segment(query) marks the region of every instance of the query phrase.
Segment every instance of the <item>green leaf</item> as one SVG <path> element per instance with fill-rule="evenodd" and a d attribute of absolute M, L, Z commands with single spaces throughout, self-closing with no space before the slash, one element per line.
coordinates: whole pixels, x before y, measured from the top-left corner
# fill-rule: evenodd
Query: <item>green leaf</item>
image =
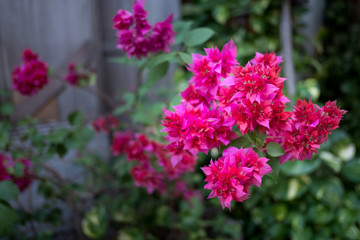
<path fill-rule="evenodd" d="M 271 214 L 274 216 L 277 221 L 283 221 L 287 215 L 288 213 L 288 211 L 286 205 L 283 203 L 278 203 L 274 205 L 273 205 L 270 210 Z"/>
<path fill-rule="evenodd" d="M 317 158 L 316 158 L 312 160 L 306 160 L 302 161 L 298 160 L 292 161 L 286 161 L 281 167 L 281 173 L 282 171 L 285 175 L 292 176 L 297 176 L 311 173 L 312 172 L 319 168 L 321 164 L 321 161 Z"/>
<path fill-rule="evenodd" d="M 230 13 L 226 5 L 218 5 L 213 9 L 212 14 L 213 17 L 219 24 L 224 25 L 227 21 L 230 16 Z"/>
<path fill-rule="evenodd" d="M 185 36 L 184 42 L 187 47 L 193 47 L 201 44 L 205 42 L 211 38 L 214 34 L 214 31 L 209 28 L 196 28 L 187 33 Z"/>
<path fill-rule="evenodd" d="M 0 183 L 0 200 L 8 201 L 9 200 L 17 199 L 19 195 L 19 189 L 15 183 L 14 183 L 10 180 L 5 180 L 1 182 Z"/>
<path fill-rule="evenodd" d="M 280 164 L 281 166 L 279 158 L 273 157 L 268 157 L 270 160 L 266 163 L 269 164 L 272 169 L 272 172 L 266 175 L 274 179 L 275 183 L 277 182 L 278 177 L 280 170 Z"/>
<path fill-rule="evenodd" d="M 342 203 L 343 199 L 344 192 L 344 188 L 340 180 L 336 177 L 325 177 L 327 178 L 316 179 L 315 178 L 310 186 L 310 189 L 313 194 L 315 198 L 327 204 L 331 207 L 335 207 L 341 203 Z"/>
<path fill-rule="evenodd" d="M 6 103 L 1 103 L 0 106 L 0 117 L 1 115 L 6 116 L 11 116 L 14 110 L 14 108 L 11 102 L 4 102 Z"/>
<path fill-rule="evenodd" d="M 7 233 L 10 232 L 11 229 L 14 223 L 18 220 L 18 216 L 14 210 L 11 207 L 4 204 L 0 202 L 0 236 L 6 236 Z M 0 195 L 1 197 L 1 192 Z"/>
<path fill-rule="evenodd" d="M 181 99 L 182 99 L 180 95 L 176 95 L 171 99 L 170 104 L 170 106 L 175 106 L 180 104 Z"/>
<path fill-rule="evenodd" d="M 229 147 L 234 146 L 232 147 L 242 148 L 240 147 L 244 148 L 248 148 L 252 146 L 252 144 L 245 136 L 241 136 L 236 139 L 230 141 L 230 142 L 226 147 L 226 148 Z"/>
<path fill-rule="evenodd" d="M 91 211 L 87 213 L 82 221 L 82 228 L 84 233 L 87 237 L 95 239 L 100 238 L 105 234 L 107 228 L 107 224 L 108 220 L 106 215 L 106 211 L 104 206 L 98 206 L 100 207 L 95 207 L 90 210 Z"/>
<path fill-rule="evenodd" d="M 14 169 L 14 176 L 18 177 L 22 177 L 24 174 L 24 169 L 25 167 L 23 163 L 19 162 L 17 162 L 16 164 L 15 162 Z"/>
<path fill-rule="evenodd" d="M 356 183 L 360 183 L 360 159 L 358 158 L 355 159 L 346 163 L 343 168 L 341 172 L 344 177 L 348 180 Z"/>
<path fill-rule="evenodd" d="M 284 150 L 281 145 L 275 142 L 269 142 L 266 146 L 266 150 L 269 155 L 274 157 L 278 157 L 283 155 L 284 154 Z"/>
<path fill-rule="evenodd" d="M 0 89 L 0 96 L 6 97 L 10 97 L 11 95 L 9 91 L 2 89 Z"/>
<path fill-rule="evenodd" d="M 61 143 L 57 144 L 55 144 L 54 147 L 56 152 L 60 157 L 64 157 L 66 155 L 67 151 L 67 146 L 66 148 L 65 144 Z"/>
<path fill-rule="evenodd" d="M 266 138 L 266 132 L 263 132 L 261 135 L 260 132 L 258 130 L 258 128 L 257 128 L 252 132 L 248 132 L 247 135 L 254 144 L 260 148 L 264 145 L 264 142 Z"/>
<path fill-rule="evenodd" d="M 66 137 L 67 137 L 68 131 L 68 130 L 64 128 L 62 129 L 58 129 L 52 132 L 47 136 L 47 140 L 51 143 L 60 143 L 64 142 Z"/>
<path fill-rule="evenodd" d="M 94 165 L 94 160 L 93 158 L 89 156 L 87 156 L 83 157 L 77 158 L 76 163 L 77 163 L 81 164 L 85 166 L 90 166 Z"/>
<path fill-rule="evenodd" d="M 279 181 L 276 186 L 272 194 L 273 194 L 274 199 L 281 200 L 293 200 L 301 196 L 308 190 L 309 182 L 309 178 L 292 178 L 288 181 Z"/>
<path fill-rule="evenodd" d="M 262 15 L 268 7 L 271 1 L 269 0 L 259 0 L 257 1 L 251 1 L 252 7 L 251 5 L 251 10 L 254 14 L 258 15 Z"/>
<path fill-rule="evenodd" d="M 344 161 L 348 161 L 353 159 L 355 155 L 356 151 L 355 145 L 352 143 L 349 144 L 339 149 L 338 152 L 337 151 L 339 157 Z"/>
<path fill-rule="evenodd" d="M 86 85 L 93 86 L 97 85 L 96 84 L 97 78 L 97 74 L 93 73 L 91 73 L 90 75 L 89 73 L 89 78 Z"/>
<path fill-rule="evenodd" d="M 169 67 L 169 63 L 167 62 L 162 62 L 164 63 L 159 64 L 153 68 L 150 69 L 147 75 L 147 79 L 145 84 L 147 87 L 151 87 L 155 85 L 158 82 L 165 76 L 167 72 Z"/>
<path fill-rule="evenodd" d="M 187 64 L 191 64 L 193 62 L 191 54 L 182 52 L 177 52 L 182 61 L 186 63 Z"/>
<path fill-rule="evenodd" d="M 174 23 L 174 30 L 176 33 L 174 43 L 174 45 L 176 45 L 180 43 L 184 40 L 185 36 L 189 31 L 191 27 L 192 23 L 193 22 L 187 21 L 179 21 Z"/>
<path fill-rule="evenodd" d="M 119 115 L 131 109 L 132 108 L 135 101 L 135 94 L 131 92 L 127 92 L 126 94 L 125 92 L 123 99 L 124 97 L 125 103 L 125 104 L 115 109 L 114 113 L 115 115 Z"/>
<path fill-rule="evenodd" d="M 112 58 L 109 59 L 109 62 L 119 63 L 127 65 L 134 65 L 140 68 L 143 68 L 147 62 L 148 60 L 147 58 L 143 58 L 140 60 L 134 57 L 130 58 L 129 59 L 127 55 L 124 55 L 124 56 Z"/>
<path fill-rule="evenodd" d="M 171 52 L 167 53 L 161 53 L 155 56 L 150 58 L 148 63 L 147 66 L 149 69 L 153 68 L 162 63 L 166 62 L 170 62 L 176 57 L 176 53 L 174 52 Z"/>
<path fill-rule="evenodd" d="M 55 192 L 53 187 L 49 182 L 45 181 L 41 181 L 38 186 L 37 193 L 38 191 L 38 195 L 39 194 L 47 199 L 49 199 L 53 197 Z"/>
<path fill-rule="evenodd" d="M 125 112 L 131 109 L 131 105 L 127 104 L 116 108 L 113 114 L 116 115 L 120 115 Z"/>
<path fill-rule="evenodd" d="M 339 173 L 341 169 L 342 165 L 342 163 L 341 159 L 335 156 L 330 152 L 326 151 L 321 151 L 319 154 L 320 159 L 327 165 L 331 168 L 337 173 Z"/>
<path fill-rule="evenodd" d="M 356 221 L 356 212 L 353 211 L 349 209 L 345 208 L 339 208 L 337 212 L 337 219 L 340 224 L 344 227 L 350 226 L 352 224 Z"/>
<path fill-rule="evenodd" d="M 82 124 L 83 120 L 83 116 L 81 112 L 79 111 L 75 111 L 71 113 L 70 113 L 68 117 L 68 119 L 69 123 L 73 126 L 78 126 Z"/>
<path fill-rule="evenodd" d="M 322 224 L 326 224 L 330 222 L 335 216 L 334 212 L 327 208 L 326 206 L 322 205 L 318 205 L 310 208 L 308 213 L 307 216 L 309 218 L 315 223 Z"/>

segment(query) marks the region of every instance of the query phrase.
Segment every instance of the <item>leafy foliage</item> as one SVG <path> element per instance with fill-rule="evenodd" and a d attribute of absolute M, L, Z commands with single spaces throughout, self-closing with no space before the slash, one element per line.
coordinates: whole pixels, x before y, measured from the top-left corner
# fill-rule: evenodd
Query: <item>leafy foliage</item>
<path fill-rule="evenodd" d="M 22 231 L 24 225 L 44 223 L 55 227 L 64 224 L 61 211 L 54 202 L 66 205 L 74 215 L 74 226 L 89 238 L 98 239 L 358 239 L 360 234 L 360 160 L 356 155 L 355 143 L 358 148 L 360 134 L 357 128 L 357 111 L 350 111 L 358 106 L 355 77 L 359 75 L 359 63 L 357 54 L 358 24 L 350 24 L 342 12 L 347 11 L 352 12 L 350 2 L 332 1 L 327 16 L 333 29 L 325 31 L 324 43 L 327 47 L 320 55 L 323 65 L 311 58 L 302 56 L 301 50 L 295 50 L 296 64 L 302 75 L 310 78 L 298 84 L 299 96 L 316 98 L 319 94 L 318 78 L 322 89 L 331 89 L 323 92 L 320 99 L 327 99 L 341 94 L 343 107 L 350 110 L 346 131 L 335 131 L 318 156 L 311 160 L 288 162 L 280 166 L 278 158 L 283 152 L 281 146 L 273 142 L 265 145 L 272 173 L 265 176 L 261 188 L 251 188 L 251 197 L 242 204 L 233 205 L 231 212 L 223 212 L 216 200 L 204 201 L 209 192 L 201 191 L 196 196 L 186 200 L 176 196 L 148 195 L 144 189 L 135 187 L 130 172 L 133 163 L 127 161 L 122 156 L 105 159 L 86 148 L 96 133 L 88 125 L 80 112 L 71 113 L 68 118 L 68 126 L 51 130 L 47 133 L 39 132 L 33 119 L 25 119 L 17 124 L 22 130 L 20 136 L 13 136 L 14 126 L 10 118 L 14 108 L 9 101 L 0 102 L 0 149 L 11 153 L 14 158 L 30 156 L 35 166 L 34 176 L 38 182 L 37 193 L 45 198 L 44 203 L 32 211 L 11 206 L 8 202 L 17 198 L 20 191 L 12 181 L 0 182 L 0 235 L 8 239 L 54 239 L 57 233 L 51 229 L 28 234 Z M 238 57 L 242 63 L 252 57 L 254 52 L 276 51 L 280 48 L 278 28 L 282 1 L 257 0 L 251 1 L 222 0 L 218 1 L 195 0 L 184 1 L 183 10 L 185 21 L 177 22 L 174 27 L 176 33 L 175 44 L 183 47 L 182 51 L 149 55 L 141 60 L 119 57 L 112 60 L 122 64 L 136 65 L 140 70 L 139 84 L 135 92 L 127 92 L 122 96 L 123 104 L 114 109 L 114 114 L 129 118 L 134 126 L 123 124 L 121 130 L 144 129 L 158 139 L 162 136 L 158 127 L 163 107 L 168 103 L 173 106 L 181 100 L 175 93 L 184 88 L 187 75 L 179 68 L 176 73 L 174 90 L 166 86 L 161 90 L 161 80 L 167 73 L 171 63 L 191 64 L 191 52 L 205 45 L 222 45 L 231 38 L 240 46 Z M 81 180 L 64 179 L 46 165 L 47 161 L 56 157 L 63 159 L 74 150 L 77 154 L 75 164 L 85 170 Z M 185 175 L 184 180 L 195 189 L 203 189 L 203 175 L 199 168 L 209 163 L 211 156 L 202 154 L 199 158 L 196 172 Z M 256 132 L 231 141 L 230 146 L 263 148 L 266 135 Z M 14 174 L 20 176 L 23 170 L 21 166 L 14 166 Z M 301 38 L 295 34 L 295 44 L 301 45 Z M 218 157 L 223 149 L 219 149 L 213 158 Z M 155 94 L 156 102 L 149 101 Z M 0 98 L 9 94 L 0 92 Z M 307 71 L 309 61 L 312 67 Z M 317 74 L 311 77 L 315 68 Z M 294 11 L 302 10 L 297 6 Z M 323 46 L 320 40 L 318 48 Z M 171 192 L 177 186 L 171 186 Z"/>

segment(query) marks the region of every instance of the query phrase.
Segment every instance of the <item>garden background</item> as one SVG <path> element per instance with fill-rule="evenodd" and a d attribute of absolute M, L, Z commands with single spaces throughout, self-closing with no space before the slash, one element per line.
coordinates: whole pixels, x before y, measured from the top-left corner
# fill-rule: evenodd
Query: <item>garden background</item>
<path fill-rule="evenodd" d="M 360 239 L 360 131 L 358 126 L 360 59 L 360 0 L 308 0 L 245 0 L 241 1 L 229 0 L 213 1 L 207 0 L 147 0 L 145 5 L 151 23 L 164 20 L 170 13 L 174 13 L 174 21 L 182 19 L 182 24 L 175 25 L 175 31 L 180 34 L 186 24 L 192 22 L 191 28 L 204 27 L 212 29 L 215 33 L 206 43 L 187 49 L 188 53 L 195 52 L 203 54 L 203 47 L 221 47 L 231 39 L 236 43 L 239 64 L 244 64 L 258 52 L 275 52 L 283 57 L 283 76 L 288 77 L 287 96 L 291 99 L 306 98 L 322 105 L 328 100 L 337 100 L 337 104 L 348 111 L 340 125 L 312 160 L 289 162 L 282 165 L 277 179 L 265 177 L 261 187 L 252 189 L 251 199 L 233 205 L 231 211 L 222 210 L 217 199 L 206 200 L 209 191 L 203 189 L 204 177 L 200 167 L 207 165 L 211 156 L 200 155 L 195 172 L 186 174 L 185 181 L 199 193 L 188 199 L 164 196 L 156 193 L 149 195 L 144 188 L 135 187 L 124 158 L 111 157 L 110 148 L 112 136 L 105 133 L 95 133 L 90 123 L 100 115 L 108 115 L 112 106 L 98 94 L 107 93 L 118 105 L 114 113 L 126 129 L 133 122 L 131 129 L 160 135 L 159 130 L 164 107 L 168 108 L 178 93 L 183 90 L 191 76 L 182 62 L 169 59 L 169 67 L 155 69 L 165 74 L 156 75 L 159 81 L 148 84 L 149 72 L 139 72 L 135 62 L 128 59 L 116 46 L 116 35 L 112 25 L 112 19 L 119 8 L 131 10 L 133 2 L 128 0 L 26 1 L 2 0 L 0 4 L 0 85 L 1 94 L 0 115 L 0 150 L 9 151 L 8 139 L 13 139 L 14 152 L 20 156 L 28 151 L 40 162 L 47 158 L 42 170 L 46 178 L 37 180 L 17 198 L 18 193 L 0 185 L 0 239 L 267 239 Z M 24 97 L 12 91 L 11 74 L 14 67 L 19 64 L 24 48 L 31 48 L 53 68 L 49 85 L 35 96 Z M 67 86 L 63 79 L 70 61 L 96 72 L 96 85 L 84 88 Z M 133 91 L 138 80 L 144 85 L 143 101 L 135 105 Z M 181 44 L 173 49 L 179 51 Z M 31 115 L 38 121 L 26 117 Z"/>

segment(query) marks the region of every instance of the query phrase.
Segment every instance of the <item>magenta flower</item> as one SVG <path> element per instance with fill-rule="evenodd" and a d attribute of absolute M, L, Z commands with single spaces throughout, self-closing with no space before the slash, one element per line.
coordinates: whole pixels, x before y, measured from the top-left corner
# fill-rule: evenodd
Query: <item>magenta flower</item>
<path fill-rule="evenodd" d="M 282 57 L 280 56 L 278 56 L 274 53 L 267 53 L 263 54 L 256 52 L 255 58 L 250 61 L 250 62 L 255 65 L 262 64 L 269 67 L 273 68 L 273 67 L 277 69 L 277 70 L 281 70 L 279 66 L 282 61 Z"/>
<path fill-rule="evenodd" d="M 172 180 L 179 178 L 182 175 L 188 172 L 193 172 L 196 164 L 196 157 L 184 151 L 182 153 L 181 159 L 175 167 L 170 160 L 169 153 L 170 152 L 162 150 L 162 153 L 157 153 L 158 164 L 163 167 L 169 179 Z"/>
<path fill-rule="evenodd" d="M 80 87 L 87 83 L 88 82 L 90 78 L 88 74 L 84 72 L 81 72 L 79 71 L 74 63 L 70 63 L 68 67 L 68 73 L 65 79 L 69 84 Z"/>
<path fill-rule="evenodd" d="M 147 21 L 147 17 L 148 13 L 144 8 L 145 0 L 141 0 L 139 1 L 135 1 L 134 6 L 133 4 L 133 9 L 135 21 L 135 27 L 137 34 L 143 36 L 148 33 L 151 29 L 152 28 L 151 24 Z"/>
<path fill-rule="evenodd" d="M 148 22 L 147 17 L 148 13 L 144 8 L 145 0 L 140 1 L 135 1 L 133 8 L 133 14 L 125 10 L 119 10 L 117 14 L 113 19 L 114 27 L 117 31 L 118 40 L 117 41 L 117 47 L 123 51 L 126 52 L 129 58 L 135 55 L 139 59 L 146 56 L 150 53 L 155 53 L 161 51 L 169 52 L 169 46 L 174 43 L 174 33 L 172 25 L 172 21 L 173 15 L 170 16 L 162 22 L 156 23 L 154 27 Z"/>
<path fill-rule="evenodd" d="M 121 9 L 120 8 L 115 16 L 114 15 L 113 21 L 114 23 L 113 28 L 119 30 L 129 29 L 132 24 L 133 24 L 134 20 L 133 14 L 131 12 Z"/>
<path fill-rule="evenodd" d="M 9 157 L 5 155 L 0 153 L 0 182 L 4 180 L 12 180 L 18 187 L 21 192 L 25 191 L 31 184 L 33 180 L 32 181 L 31 172 L 31 163 L 29 160 L 25 159 L 17 159 L 13 160 Z M 17 163 L 23 164 L 24 168 L 22 176 L 18 177 L 13 175 L 9 173 L 9 168 L 13 168 L 16 163 Z"/>
<path fill-rule="evenodd" d="M 198 91 L 204 96 L 205 96 L 208 102 L 212 101 L 216 97 L 221 79 L 222 78 L 226 77 L 231 73 L 231 69 L 238 64 L 235 58 L 236 56 L 236 46 L 231 39 L 227 44 L 225 44 L 221 52 L 217 48 L 205 49 L 207 55 L 205 56 L 198 54 L 193 54 L 193 63 L 190 64 L 188 69 L 192 72 L 194 76 L 190 80 L 189 82 L 194 83 L 194 88 Z"/>
<path fill-rule="evenodd" d="M 244 67 L 240 66 L 235 66 L 232 70 L 233 75 L 226 78 L 221 82 L 219 92 L 216 98 L 219 102 L 219 106 L 224 113 L 226 118 L 230 118 L 234 120 L 238 126 L 240 131 L 245 135 L 248 131 L 252 131 L 257 127 L 259 127 L 260 132 L 267 131 L 268 134 L 276 135 L 284 127 L 289 128 L 287 122 L 290 116 L 288 113 L 284 113 L 285 105 L 289 100 L 283 95 L 282 91 L 284 78 L 279 77 L 280 68 L 278 65 L 282 60 L 273 53 L 263 55 L 258 52 L 256 57 Z"/>
<path fill-rule="evenodd" d="M 156 190 L 160 192 L 161 193 L 165 193 L 164 175 L 155 171 L 150 165 L 146 164 L 139 164 L 141 165 L 137 165 L 131 170 L 131 174 L 135 182 L 135 185 L 139 187 L 144 187 L 147 189 L 148 195 L 152 193 Z"/>
<path fill-rule="evenodd" d="M 118 128 L 120 125 L 120 121 L 112 115 L 108 115 L 107 117 L 103 117 L 101 116 L 96 119 L 92 122 L 92 125 L 96 132 L 102 132 L 109 133 L 111 129 L 112 130 Z"/>
<path fill-rule="evenodd" d="M 195 107 L 188 103 L 187 105 L 183 104 L 173 107 L 176 112 L 165 111 L 166 116 L 162 123 L 165 128 L 162 130 L 168 133 L 167 139 L 170 143 L 170 147 L 173 153 L 172 162 L 175 166 L 180 160 L 179 155 L 184 149 L 193 155 L 195 155 L 199 152 L 207 153 L 209 149 L 218 147 L 222 144 L 226 145 L 233 139 L 238 136 L 232 131 L 233 122 L 229 119 L 224 119 L 215 103 L 209 108 L 202 104 Z M 175 145 L 179 149 L 173 149 Z"/>
<path fill-rule="evenodd" d="M 314 152 L 317 153 L 317 149 L 319 149 L 321 144 L 325 142 L 331 131 L 337 128 L 342 117 L 346 112 L 345 110 L 341 110 L 336 106 L 336 102 L 328 102 L 322 108 L 312 103 L 310 99 L 308 103 L 306 100 L 298 100 L 298 101 L 293 111 L 291 120 L 289 122 L 291 129 L 284 131 L 284 139 L 282 143 L 285 153 L 280 159 L 281 163 L 283 163 L 288 160 L 293 160 L 300 159 L 298 160 L 311 159 Z"/>
<path fill-rule="evenodd" d="M 19 67 L 15 67 L 12 73 L 13 86 L 14 90 L 18 91 L 23 95 L 34 95 L 48 83 L 48 78 L 47 74 L 48 70 L 46 63 L 39 61 L 39 58 L 37 54 L 33 53 L 30 49 L 26 49 L 23 53 L 23 64 Z"/>
<path fill-rule="evenodd" d="M 180 93 L 180 95 L 182 98 L 181 103 L 185 103 L 183 104 L 189 103 L 193 106 L 195 107 L 202 103 L 208 107 L 210 107 L 210 102 L 208 102 L 206 98 L 202 95 L 202 93 L 196 90 L 195 89 L 193 84 L 189 84 L 187 89 Z"/>
<path fill-rule="evenodd" d="M 203 188 L 212 190 L 208 198 L 218 197 L 223 208 L 227 207 L 230 209 L 232 200 L 239 201 L 241 202 L 249 198 L 250 190 L 250 186 L 255 185 L 260 187 L 262 178 L 265 174 L 272 172 L 270 166 L 265 163 L 269 160 L 266 158 L 259 158 L 257 154 L 250 148 L 247 149 L 231 147 L 223 151 L 223 157 L 221 157 L 216 161 L 211 160 L 209 167 L 203 167 L 202 169 L 206 176 L 205 182 L 209 182 Z"/>
<path fill-rule="evenodd" d="M 155 24 L 154 28 L 152 31 L 152 33 L 149 38 L 150 38 L 151 48 L 151 52 L 156 52 L 160 51 L 169 52 L 170 50 L 169 46 L 174 44 L 174 40 L 175 32 L 173 31 L 172 24 L 173 14 L 172 14 L 166 18 L 163 22 L 159 22 Z"/>
<path fill-rule="evenodd" d="M 11 179 L 11 177 L 7 170 L 8 167 L 12 166 L 12 162 L 10 158 L 5 155 L 1 153 L 0 154 L 0 182 L 4 180 L 5 180 Z"/>
<path fill-rule="evenodd" d="M 118 156 L 123 153 L 124 153 L 128 146 L 129 141 L 132 139 L 131 133 L 127 132 L 115 132 L 111 148 L 112 152 L 113 152 L 114 156 Z"/>
<path fill-rule="evenodd" d="M 186 173 L 193 171 L 196 163 L 196 158 L 192 155 L 183 150 L 180 154 L 182 160 L 175 168 L 171 162 L 171 152 L 162 144 L 156 141 L 152 141 L 144 134 L 137 134 L 133 135 L 129 133 L 116 132 L 113 140 L 112 149 L 115 156 L 125 153 L 128 161 L 135 162 L 135 166 L 131 171 L 132 176 L 137 186 L 146 188 L 149 194 L 156 191 L 162 194 L 166 193 L 166 186 L 172 181 L 176 180 Z"/>

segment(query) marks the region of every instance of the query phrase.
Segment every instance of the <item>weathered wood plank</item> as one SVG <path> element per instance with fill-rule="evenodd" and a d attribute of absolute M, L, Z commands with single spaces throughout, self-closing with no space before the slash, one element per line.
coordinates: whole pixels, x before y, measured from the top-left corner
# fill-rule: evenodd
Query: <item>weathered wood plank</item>
<path fill-rule="evenodd" d="M 69 55 L 86 41 L 91 41 L 93 37 L 92 22 L 92 9 L 88 0 L 55 0 L 51 1 L 45 0 L 28 0 L 24 1 L 2 0 L 0 3 L 0 38 L 1 72 L 0 77 L 1 85 L 11 86 L 11 72 L 15 65 L 19 65 L 22 51 L 27 47 L 32 49 L 40 55 L 42 59 L 55 69 L 59 67 Z M 65 120 L 68 113 L 76 109 L 82 109 L 89 118 L 93 118 L 97 115 L 98 103 L 97 97 L 87 92 L 68 86 L 58 98 L 60 110 L 60 120 Z"/>

